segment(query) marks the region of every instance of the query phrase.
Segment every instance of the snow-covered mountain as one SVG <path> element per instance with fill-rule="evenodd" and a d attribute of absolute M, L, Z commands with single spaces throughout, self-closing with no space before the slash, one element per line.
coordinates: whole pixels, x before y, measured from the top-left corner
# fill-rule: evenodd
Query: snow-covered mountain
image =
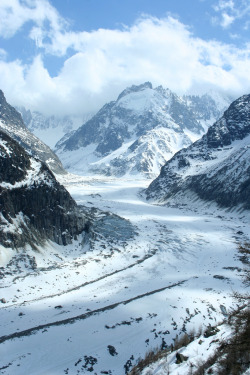
<path fill-rule="evenodd" d="M 86 221 L 85 217 L 79 210 L 75 202 L 65 188 L 57 182 L 54 176 L 45 164 L 32 157 L 14 140 L 5 133 L 0 130 L 0 245 L 11 248 L 19 248 L 28 244 L 33 247 L 41 243 L 45 240 L 50 240 L 56 243 L 65 245 L 72 242 L 73 239 L 85 229 Z"/>
<path fill-rule="evenodd" d="M 24 123 L 20 114 L 16 109 L 9 104 L 7 102 L 2 91 L 0 89 L 0 130 L 4 132 L 14 139 L 22 146 L 33 156 L 37 158 L 46 163 L 51 170 L 56 173 L 66 173 L 60 161 L 51 149 L 38 138 L 28 130 Z"/>
<path fill-rule="evenodd" d="M 159 174 L 160 168 L 168 160 L 172 157 L 174 153 L 189 145 L 195 140 L 201 137 L 204 132 L 223 112 L 229 103 L 228 98 L 222 98 L 215 100 L 210 95 L 179 97 L 168 89 L 161 87 L 153 88 L 151 83 L 147 82 L 141 85 L 128 88 L 119 95 L 117 100 L 107 104 L 93 117 L 83 125 L 66 140 L 61 140 L 56 146 L 56 151 L 66 169 L 81 174 L 87 174 L 92 173 L 117 176 L 122 176 L 126 174 L 154 177 Z"/>
<path fill-rule="evenodd" d="M 158 178 L 152 182 L 146 191 L 146 195 L 148 199 L 153 199 L 163 203 L 168 201 L 175 202 L 185 202 L 186 196 L 198 197 L 207 201 L 214 201 L 221 206 L 230 207 L 238 205 L 246 209 L 250 209 L 250 108 L 250 95 L 245 95 L 233 102 L 225 112 L 221 119 L 214 124 L 202 138 L 187 148 L 180 151 L 162 167 L 161 172 Z"/>
<path fill-rule="evenodd" d="M 18 107 L 16 108 L 21 114 L 24 122 L 28 129 L 46 144 L 53 149 L 58 141 L 66 135 L 68 136 L 74 132 L 82 123 L 87 121 L 91 116 L 87 114 L 85 116 L 81 117 L 66 116 L 62 117 L 56 116 L 46 116 L 39 112 L 35 111 L 28 110 L 23 107 Z"/>

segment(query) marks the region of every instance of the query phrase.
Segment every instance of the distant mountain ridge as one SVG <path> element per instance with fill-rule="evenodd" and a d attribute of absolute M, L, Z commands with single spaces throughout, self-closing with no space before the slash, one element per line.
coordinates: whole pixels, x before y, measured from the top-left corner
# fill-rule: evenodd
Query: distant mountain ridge
<path fill-rule="evenodd" d="M 59 159 L 49 147 L 33 134 L 26 127 L 20 114 L 16 109 L 9 104 L 7 102 L 2 91 L 0 89 L 0 130 L 4 132 L 14 139 L 22 146 L 33 156 L 37 158 L 46 163 L 51 170 L 56 173 L 66 173 Z"/>
<path fill-rule="evenodd" d="M 126 89 L 118 96 L 117 100 L 104 105 L 95 115 L 65 140 L 61 140 L 56 146 L 56 152 L 62 161 L 66 169 L 81 174 L 99 174 L 110 175 L 119 177 L 128 174 L 134 176 L 138 175 L 151 178 L 157 176 L 162 165 L 173 156 L 173 154 L 202 136 L 207 128 L 221 115 L 229 103 L 229 98 L 221 98 L 217 103 L 210 95 L 179 97 L 168 89 L 164 89 L 161 85 L 155 89 L 150 82 L 139 85 L 134 85 Z"/>
<path fill-rule="evenodd" d="M 52 149 L 54 149 L 56 143 L 62 138 L 66 135 L 68 135 L 76 130 L 83 122 L 88 120 L 91 116 L 89 113 L 82 117 L 74 116 L 64 116 L 62 117 L 53 115 L 49 116 L 45 115 L 38 111 L 32 111 L 23 107 L 16 107 L 17 111 L 21 114 L 24 122 L 28 129 L 36 136 L 40 139 Z"/>
<path fill-rule="evenodd" d="M 221 118 L 214 125 L 209 128 L 207 133 L 199 140 L 187 148 L 180 151 L 162 167 L 159 177 L 152 182 L 146 191 L 146 197 L 162 203 L 171 202 L 183 202 L 185 197 L 192 194 L 206 201 L 213 201 L 223 207 L 231 207 L 238 206 L 246 209 L 250 209 L 250 120 L 250 95 L 245 95 L 232 103 Z"/>

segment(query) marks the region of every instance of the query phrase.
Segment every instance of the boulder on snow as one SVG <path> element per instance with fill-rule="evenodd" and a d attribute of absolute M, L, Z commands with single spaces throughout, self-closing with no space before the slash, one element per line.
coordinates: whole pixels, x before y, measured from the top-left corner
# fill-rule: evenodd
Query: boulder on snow
<path fill-rule="evenodd" d="M 207 338 L 211 336 L 216 335 L 219 331 L 220 330 L 216 327 L 209 326 L 204 333 L 204 337 Z"/>
<path fill-rule="evenodd" d="M 183 354 L 177 352 L 176 355 L 176 364 L 179 364 L 184 362 L 188 360 L 188 357 L 183 355 Z"/>

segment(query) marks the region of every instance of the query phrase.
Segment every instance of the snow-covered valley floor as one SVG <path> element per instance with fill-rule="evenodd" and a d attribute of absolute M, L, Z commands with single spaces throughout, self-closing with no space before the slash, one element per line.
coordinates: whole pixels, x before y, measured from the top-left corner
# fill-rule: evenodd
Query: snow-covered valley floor
<path fill-rule="evenodd" d="M 136 364 L 138 358 L 151 348 L 170 345 L 175 337 L 185 331 L 216 324 L 224 320 L 226 315 L 238 303 L 231 298 L 234 291 L 246 292 L 242 279 L 244 266 L 239 257 L 238 246 L 250 239 L 249 213 L 219 211 L 215 207 L 205 208 L 172 208 L 152 205 L 139 196 L 140 190 L 148 185 L 148 181 L 117 180 L 96 178 L 86 178 L 69 175 L 62 182 L 79 204 L 111 212 L 125 219 L 122 223 L 100 221 L 95 240 L 82 242 L 78 241 L 69 246 L 63 247 L 50 243 L 36 252 L 25 249 L 30 258 L 22 258 L 23 252 L 19 252 L 11 264 L 12 250 L 5 251 L 5 256 L 0 259 L 5 267 L 0 269 L 0 297 L 5 299 L 7 303 L 0 303 L 0 374 L 30 375 L 41 374 L 47 375 L 68 374 L 103 374 L 122 375 Z M 37 267 L 32 267 L 31 260 L 36 259 Z M 107 228 L 116 234 L 111 237 Z"/>

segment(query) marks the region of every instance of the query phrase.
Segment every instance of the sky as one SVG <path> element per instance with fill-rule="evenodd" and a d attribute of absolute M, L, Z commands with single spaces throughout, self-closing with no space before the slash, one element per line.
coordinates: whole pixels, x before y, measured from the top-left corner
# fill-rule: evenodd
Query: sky
<path fill-rule="evenodd" d="M 0 85 L 9 103 L 47 114 L 78 116 L 99 110 L 105 103 L 116 99 L 120 92 L 130 85 L 151 81 L 154 87 L 161 85 L 180 95 L 188 93 L 201 93 L 211 90 L 219 91 L 235 97 L 250 93 L 250 0 L 51 0 L 0 0 Z"/>

